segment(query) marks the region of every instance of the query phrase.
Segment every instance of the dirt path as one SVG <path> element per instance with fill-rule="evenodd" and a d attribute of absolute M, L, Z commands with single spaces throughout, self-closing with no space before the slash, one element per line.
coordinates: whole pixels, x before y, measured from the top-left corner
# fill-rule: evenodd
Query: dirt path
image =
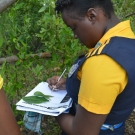
<path fill-rule="evenodd" d="M 126 122 L 125 130 L 125 134 L 123 135 L 135 135 L 135 108 L 129 117 Z"/>

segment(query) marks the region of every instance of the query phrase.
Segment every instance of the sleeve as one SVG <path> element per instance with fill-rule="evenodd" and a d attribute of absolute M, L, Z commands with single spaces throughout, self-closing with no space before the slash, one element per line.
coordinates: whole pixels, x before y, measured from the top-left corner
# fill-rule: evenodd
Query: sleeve
<path fill-rule="evenodd" d="M 0 90 L 2 88 L 3 84 L 3 79 L 0 74 Z"/>
<path fill-rule="evenodd" d="M 79 93 L 78 98 L 78 103 L 88 111 L 98 114 L 108 114 L 110 111 L 115 101 L 117 96 L 121 93 L 126 85 L 128 80 L 126 72 L 122 67 L 111 58 L 109 56 L 105 55 L 101 55 L 97 56 L 89 57 L 83 65 L 81 72 L 81 81 Z"/>

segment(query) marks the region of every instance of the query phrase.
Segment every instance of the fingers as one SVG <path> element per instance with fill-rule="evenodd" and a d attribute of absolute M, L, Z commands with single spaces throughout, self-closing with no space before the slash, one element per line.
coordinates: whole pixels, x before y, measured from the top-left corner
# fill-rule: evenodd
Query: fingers
<path fill-rule="evenodd" d="M 51 78 L 47 79 L 47 81 L 49 85 L 48 85 L 50 89 L 54 91 L 60 90 L 64 89 L 62 90 L 66 89 L 66 88 L 65 84 L 66 80 L 67 79 L 61 78 L 59 82 L 58 81 L 59 76 L 54 76 Z"/>
<path fill-rule="evenodd" d="M 53 87 L 52 90 L 53 91 L 58 91 L 59 90 L 56 85 L 51 86 Z"/>
<path fill-rule="evenodd" d="M 59 83 L 59 82 L 55 85 L 55 89 L 59 89 L 62 90 L 66 89 L 66 83 L 65 82 L 63 83 Z"/>
<path fill-rule="evenodd" d="M 47 79 L 48 84 L 51 85 L 55 85 L 56 84 L 59 77 L 60 76 L 54 76 L 51 78 Z"/>

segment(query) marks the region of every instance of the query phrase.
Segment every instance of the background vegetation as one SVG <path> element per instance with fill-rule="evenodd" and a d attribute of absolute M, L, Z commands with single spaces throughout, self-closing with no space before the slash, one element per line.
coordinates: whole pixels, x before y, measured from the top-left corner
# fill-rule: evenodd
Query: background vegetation
<path fill-rule="evenodd" d="M 0 19 L 1 23 L 0 28 L 0 58 L 15 55 L 20 59 L 13 63 L 8 63 L 5 61 L 0 67 L 0 73 L 4 79 L 4 88 L 12 108 L 19 124 L 22 126 L 23 120 L 22 122 L 24 112 L 18 111 L 15 108 L 15 103 L 20 100 L 23 95 L 24 95 L 40 82 L 42 81 L 46 81 L 47 78 L 54 75 L 59 75 L 65 67 L 69 70 L 72 63 L 77 56 L 87 51 L 87 49 L 78 44 L 78 40 L 75 40 L 72 33 L 70 29 L 65 26 L 60 17 L 56 14 L 54 10 L 55 4 L 55 0 L 18 0 L 14 5 L 9 8 L 0 15 Z M 132 28 L 135 33 L 135 0 L 113 0 L 115 8 L 116 13 L 120 20 L 125 20 L 130 19 Z M 45 58 L 33 57 L 35 58 L 30 57 L 30 54 L 40 53 L 42 52 L 47 52 L 51 53 L 51 58 Z M 53 128 L 52 132 L 48 127 L 46 134 L 54 135 L 59 134 L 60 130 L 59 128 Z M 48 117 L 47 121 L 53 121 L 53 118 Z"/>

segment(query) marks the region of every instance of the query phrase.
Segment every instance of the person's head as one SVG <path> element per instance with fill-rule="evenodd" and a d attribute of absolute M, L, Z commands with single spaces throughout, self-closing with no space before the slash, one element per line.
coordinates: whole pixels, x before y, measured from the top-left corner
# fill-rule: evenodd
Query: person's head
<path fill-rule="evenodd" d="M 109 23 L 112 21 L 113 24 L 112 15 L 113 17 L 114 13 L 113 5 L 111 1 L 112 0 L 57 0 L 55 9 L 58 13 L 62 13 L 62 16 L 63 20 L 67 26 L 71 28 L 74 33 L 75 38 L 78 38 L 80 42 L 90 48 L 94 47 L 95 45 L 104 34 L 107 31 Z"/>

